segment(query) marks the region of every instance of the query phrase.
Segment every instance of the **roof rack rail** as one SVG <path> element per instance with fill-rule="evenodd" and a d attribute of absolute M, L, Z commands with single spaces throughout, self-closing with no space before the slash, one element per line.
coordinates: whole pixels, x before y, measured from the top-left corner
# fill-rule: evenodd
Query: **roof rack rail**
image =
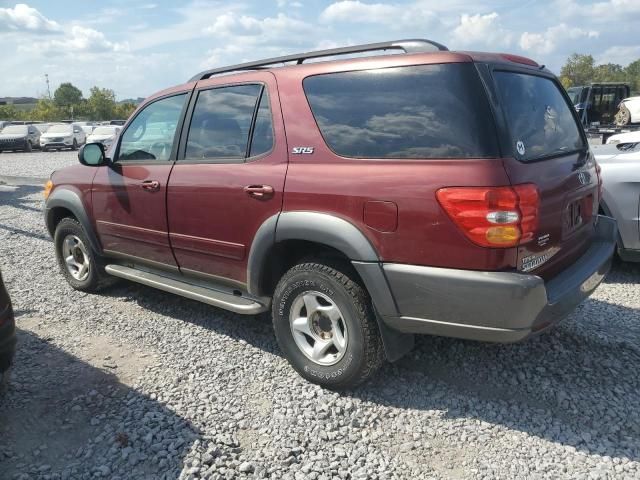
<path fill-rule="evenodd" d="M 422 39 L 407 39 L 393 41 L 365 44 L 339 48 L 314 51 L 271 58 L 262 60 L 206 70 L 197 74 L 189 80 L 190 82 L 206 79 L 214 75 L 237 71 L 258 69 L 280 63 L 295 62 L 301 65 L 305 60 L 317 58 L 344 55 L 368 52 L 372 51 L 393 50 L 402 50 L 406 53 L 421 53 L 441 51 L 448 51 L 447 47 L 439 43 L 430 40 Z"/>

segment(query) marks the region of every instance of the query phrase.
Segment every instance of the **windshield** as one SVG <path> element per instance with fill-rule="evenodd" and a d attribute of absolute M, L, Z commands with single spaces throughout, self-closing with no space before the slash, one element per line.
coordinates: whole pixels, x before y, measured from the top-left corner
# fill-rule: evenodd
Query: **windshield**
<path fill-rule="evenodd" d="M 113 135 L 116 133 L 116 129 L 113 127 L 98 127 L 91 133 L 94 135 Z"/>
<path fill-rule="evenodd" d="M 47 133 L 71 133 L 71 126 L 69 125 L 51 125 L 47 131 Z"/>
<path fill-rule="evenodd" d="M 10 125 L 5 127 L 2 131 L 3 134 L 27 134 L 27 127 L 23 125 Z"/>
<path fill-rule="evenodd" d="M 573 105 L 575 105 L 579 103 L 580 98 L 580 94 L 584 88 L 580 87 L 572 87 L 567 90 L 567 92 Z"/>
<path fill-rule="evenodd" d="M 548 78 L 526 74 L 502 71 L 494 73 L 503 109 L 512 137 L 514 150 L 521 161 L 529 161 L 571 152 L 585 148 L 580 128 L 573 115 L 573 107 L 567 103 L 556 83 Z"/>

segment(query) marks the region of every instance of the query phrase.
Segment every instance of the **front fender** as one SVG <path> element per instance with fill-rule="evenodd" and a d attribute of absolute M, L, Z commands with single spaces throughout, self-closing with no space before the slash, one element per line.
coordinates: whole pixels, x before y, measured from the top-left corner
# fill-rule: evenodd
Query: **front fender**
<path fill-rule="evenodd" d="M 102 247 L 96 235 L 88 214 L 83 203 L 79 193 L 68 188 L 62 187 L 57 187 L 51 194 L 46 202 L 44 211 L 45 223 L 52 238 L 55 233 L 57 214 L 62 209 L 66 210 L 72 214 L 83 227 L 87 235 L 92 248 L 97 254 L 102 254 Z"/>

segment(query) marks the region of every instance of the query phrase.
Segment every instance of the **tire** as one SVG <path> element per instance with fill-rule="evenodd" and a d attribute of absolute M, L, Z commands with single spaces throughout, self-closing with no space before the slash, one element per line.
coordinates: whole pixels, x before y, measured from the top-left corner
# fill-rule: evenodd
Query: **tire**
<path fill-rule="evenodd" d="M 74 137 L 73 143 L 71 149 L 71 150 L 76 151 L 78 148 L 78 144 L 76 139 Z"/>
<path fill-rule="evenodd" d="M 27 144 L 25 150 L 27 152 L 31 152 L 33 148 L 31 141 L 27 141 Z"/>
<path fill-rule="evenodd" d="M 95 292 L 115 282 L 115 278 L 107 274 L 104 270 L 104 264 L 91 247 L 87 236 L 83 228 L 78 221 L 72 218 L 64 218 L 57 224 L 54 235 L 54 242 L 57 260 L 62 273 L 66 280 L 74 289 L 86 292 Z"/>
<path fill-rule="evenodd" d="M 354 280 L 355 276 L 346 266 L 312 262 L 299 264 L 290 269 L 279 281 L 274 294 L 272 312 L 275 335 L 280 347 L 288 361 L 301 376 L 309 381 L 330 389 L 342 389 L 355 387 L 372 377 L 382 364 L 384 359 L 383 347 L 371 301 L 365 289 Z M 324 346 L 331 344 L 327 349 L 319 348 L 316 355 L 316 346 Z M 292 319 L 297 319 L 297 326 L 293 326 Z M 309 309 L 315 309 L 310 316 Z M 329 321 L 329 314 L 335 319 Z"/>
<path fill-rule="evenodd" d="M 625 126 L 631 124 L 631 114 L 626 106 L 622 105 L 618 111 L 615 116 L 615 124 L 618 126 Z"/>

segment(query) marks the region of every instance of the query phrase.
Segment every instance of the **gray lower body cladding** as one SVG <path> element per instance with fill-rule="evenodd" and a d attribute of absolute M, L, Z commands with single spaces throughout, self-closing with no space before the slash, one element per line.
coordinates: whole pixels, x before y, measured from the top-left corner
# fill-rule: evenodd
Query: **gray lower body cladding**
<path fill-rule="evenodd" d="M 519 341 L 545 330 L 564 318 L 595 290 L 609 270 L 615 246 L 616 230 L 615 220 L 608 217 L 599 217 L 596 238 L 587 252 L 571 266 L 551 280 L 545 281 L 536 275 L 504 272 L 481 272 L 398 264 L 380 264 L 382 275 L 372 275 L 373 268 L 355 264 L 369 290 L 379 291 L 387 288 L 394 303 L 379 304 L 374 300 L 385 324 L 391 328 L 406 333 L 430 334 L 493 342 L 507 343 Z"/>

